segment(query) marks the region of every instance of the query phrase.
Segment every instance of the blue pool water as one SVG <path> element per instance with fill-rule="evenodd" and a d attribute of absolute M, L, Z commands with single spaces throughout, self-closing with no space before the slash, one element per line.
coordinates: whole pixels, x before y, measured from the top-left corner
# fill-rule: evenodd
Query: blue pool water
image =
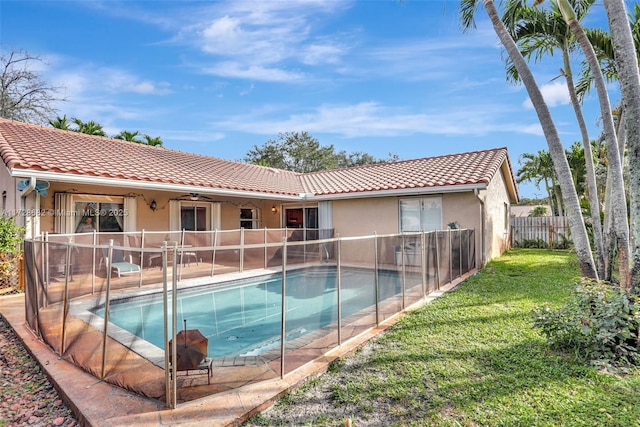
<path fill-rule="evenodd" d="M 193 290 L 180 290 L 177 303 L 177 316 L 178 330 L 183 328 L 183 320 L 187 320 L 187 329 L 197 329 L 208 338 L 208 357 L 257 355 L 280 346 L 281 327 L 282 279 L 281 273 L 232 284 L 210 286 Z M 335 268 L 327 267 L 287 272 L 286 325 L 286 341 L 291 340 L 337 321 L 337 276 Z M 162 296 L 160 294 L 121 302 L 115 301 L 110 305 L 109 316 L 110 322 L 149 342 L 162 349 L 164 345 Z M 372 270 L 342 268 L 341 273 L 341 309 L 343 318 L 375 304 L 375 285 L 374 274 Z M 401 292 L 401 274 L 393 271 L 379 272 L 379 294 L 381 300 L 397 295 Z M 104 308 L 95 312 L 98 316 L 104 317 Z"/>

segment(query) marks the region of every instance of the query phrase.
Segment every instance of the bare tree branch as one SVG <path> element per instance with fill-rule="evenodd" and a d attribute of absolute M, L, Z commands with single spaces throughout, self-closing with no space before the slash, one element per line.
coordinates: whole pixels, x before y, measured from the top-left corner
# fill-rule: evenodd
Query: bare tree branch
<path fill-rule="evenodd" d="M 57 113 L 57 109 L 53 106 L 56 102 L 65 101 L 63 97 L 58 96 L 58 92 L 64 87 L 55 87 L 43 80 L 40 75 L 31 69 L 32 64 L 36 62 L 45 63 L 42 58 L 30 54 L 22 50 L 14 50 L 5 55 L 4 53 L 0 55 L 0 67 L 2 71 L 0 75 L 0 117 L 25 122 L 40 124 L 48 124 L 49 118 Z"/>

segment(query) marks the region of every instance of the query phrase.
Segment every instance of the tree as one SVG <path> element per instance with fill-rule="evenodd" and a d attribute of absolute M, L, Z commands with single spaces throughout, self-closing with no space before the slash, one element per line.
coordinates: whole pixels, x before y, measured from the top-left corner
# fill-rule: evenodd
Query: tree
<path fill-rule="evenodd" d="M 64 117 L 57 116 L 55 120 L 49 120 L 49 124 L 53 127 L 58 129 L 67 130 L 71 130 L 70 125 L 70 124 L 67 119 L 66 115 L 62 116 Z"/>
<path fill-rule="evenodd" d="M 268 140 L 261 148 L 254 145 L 244 158 L 244 162 L 286 170 L 304 173 L 383 162 L 389 160 L 376 159 L 367 153 L 357 152 L 349 154 L 344 151 L 336 153 L 333 145 L 321 146 L 318 140 L 306 132 L 281 132 L 276 139 Z M 389 159 L 397 159 L 397 156 L 389 154 Z"/>
<path fill-rule="evenodd" d="M 561 190 L 564 203 L 582 276 L 598 279 L 598 277 L 588 237 L 570 170 L 558 132 L 547 105 L 533 75 L 519 49 L 500 18 L 496 6 L 492 0 L 482 0 L 486 12 L 501 43 L 507 52 L 521 79 L 533 104 L 547 142 Z M 480 0 L 462 0 L 460 5 L 461 19 L 463 28 L 468 29 L 474 25 L 474 15 Z"/>
<path fill-rule="evenodd" d="M 565 80 L 582 137 L 583 153 L 584 161 L 581 170 L 586 169 L 587 199 L 589 203 L 593 229 L 597 268 L 600 275 L 604 272 L 605 257 L 600 212 L 595 171 L 588 131 L 580 105 L 571 67 L 570 55 L 576 44 L 576 40 L 569 26 L 565 21 L 556 3 L 552 3 L 550 10 L 527 6 L 516 1 L 505 15 L 505 24 L 520 48 L 524 57 L 528 59 L 534 57 L 536 61 L 542 59 L 546 55 L 552 55 L 556 49 L 562 53 L 563 65 L 560 71 Z M 582 19 L 586 14 L 594 0 L 571 0 L 578 20 Z M 581 166 L 575 163 L 570 165 L 574 178 L 574 183 L 577 187 L 576 167 Z M 508 70 L 510 75 L 517 79 L 517 70 L 511 65 Z M 576 188 L 579 194 L 583 193 L 580 188 Z M 572 146 L 572 150 L 577 149 Z"/>
<path fill-rule="evenodd" d="M 543 206 L 536 206 L 534 208 L 529 215 L 529 217 L 543 217 L 548 215 L 547 207 Z"/>
<path fill-rule="evenodd" d="M 143 135 L 144 141 L 140 141 L 140 143 L 152 146 L 163 146 L 163 142 L 161 138 L 159 136 L 155 137 L 152 137 L 146 134 Z"/>
<path fill-rule="evenodd" d="M 73 118 L 72 121 L 76 126 L 76 129 L 73 130 L 80 133 L 97 136 L 106 136 L 106 132 L 103 130 L 103 126 L 93 121 L 84 122 L 77 118 Z"/>
<path fill-rule="evenodd" d="M 0 117 L 8 119 L 38 124 L 48 124 L 48 118 L 56 113 L 55 103 L 66 99 L 58 97 L 57 92 L 62 88 L 53 86 L 42 80 L 41 76 L 30 69 L 33 63 L 45 63 L 40 57 L 32 55 L 22 49 L 4 54 L 0 54 Z"/>
<path fill-rule="evenodd" d="M 621 88 L 622 102 L 625 113 L 625 121 L 630 169 L 630 252 L 630 261 L 628 266 L 630 275 L 630 285 L 629 292 L 636 293 L 640 287 L 640 71 L 638 67 L 637 51 L 634 42 L 632 31 L 627 19 L 627 14 L 623 0 L 605 0 L 604 3 L 608 18 Z"/>
<path fill-rule="evenodd" d="M 548 152 L 544 150 L 540 150 L 537 154 L 523 153 L 519 160 L 521 167 L 517 173 L 517 182 L 520 183 L 529 181 L 534 183 L 539 190 L 540 184 L 543 183 L 548 196 L 549 203 L 554 214 L 558 215 L 562 215 L 561 196 L 557 194 L 557 182 L 552 160 Z"/>
<path fill-rule="evenodd" d="M 122 140 L 132 142 L 140 142 L 140 141 L 136 139 L 140 134 L 139 131 L 128 131 L 124 130 L 119 133 L 113 136 L 114 139 Z"/>
<path fill-rule="evenodd" d="M 611 191 L 611 200 L 613 216 L 613 223 L 616 234 L 617 246 L 619 261 L 620 283 L 624 289 L 628 289 L 631 285 L 629 266 L 630 247 L 629 242 L 629 225 L 627 217 L 626 201 L 623 178 L 621 157 L 619 153 L 617 136 L 615 128 L 611 106 L 606 85 L 599 62 L 594 49 L 582 28 L 570 3 L 566 0 L 557 0 L 562 15 L 582 48 L 591 70 L 598 95 L 605 136 L 608 144 L 608 156 Z M 628 26 L 628 22 L 625 15 L 625 25 Z M 635 48 L 632 56 L 636 58 Z"/>

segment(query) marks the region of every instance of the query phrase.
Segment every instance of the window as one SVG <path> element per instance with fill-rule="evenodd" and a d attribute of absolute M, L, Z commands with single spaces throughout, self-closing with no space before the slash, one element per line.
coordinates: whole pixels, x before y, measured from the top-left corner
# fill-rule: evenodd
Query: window
<path fill-rule="evenodd" d="M 215 203 L 191 201 L 169 200 L 169 226 L 171 231 L 180 231 L 184 230 L 193 231 L 206 231 L 220 228 L 220 203 Z"/>
<path fill-rule="evenodd" d="M 255 208 L 240 208 L 240 227 L 247 229 L 255 229 L 259 228 L 259 210 Z"/>
<path fill-rule="evenodd" d="M 203 231 L 207 230 L 207 210 L 205 206 L 181 206 L 181 229 L 189 231 Z"/>
<path fill-rule="evenodd" d="M 96 231 L 101 232 L 122 232 L 124 228 L 125 208 L 121 197 L 119 201 L 110 201 L 106 202 L 98 201 L 74 201 L 75 221 L 75 232 L 80 233 Z"/>
<path fill-rule="evenodd" d="M 54 228 L 55 233 L 72 233 L 97 231 L 102 232 L 127 232 L 136 230 L 137 204 L 136 197 L 62 193 L 55 193 L 54 209 L 55 207 Z"/>
<path fill-rule="evenodd" d="M 400 212 L 400 232 L 429 231 L 442 229 L 442 202 L 441 197 L 427 197 L 423 198 L 401 199 L 399 204 Z"/>

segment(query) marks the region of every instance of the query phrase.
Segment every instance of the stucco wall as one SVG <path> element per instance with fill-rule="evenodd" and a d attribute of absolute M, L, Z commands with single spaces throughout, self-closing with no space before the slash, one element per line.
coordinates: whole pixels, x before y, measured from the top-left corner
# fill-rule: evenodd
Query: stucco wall
<path fill-rule="evenodd" d="M 494 177 L 489 185 L 482 195 L 485 200 L 485 232 L 487 244 L 486 250 L 487 260 L 500 256 L 507 248 L 509 227 L 509 213 L 510 201 L 503 175 L 498 172 Z"/>
<path fill-rule="evenodd" d="M 339 200 L 333 202 L 333 223 L 336 233 L 342 237 L 389 234 L 394 234 L 400 232 L 399 217 L 399 201 L 402 197 L 386 197 L 382 198 Z M 457 193 L 452 193 L 443 195 L 415 196 L 416 197 L 442 197 L 442 224 L 441 229 L 446 229 L 449 223 L 456 222 L 463 228 L 474 229 L 476 233 L 476 264 L 480 266 L 481 258 L 480 248 L 481 212 L 480 204 L 472 191 Z"/>
<path fill-rule="evenodd" d="M 20 196 L 17 190 L 17 180 L 11 177 L 7 168 L 5 167 L 0 167 L 0 198 L 3 193 L 5 196 L 5 205 L 0 207 L 0 209 L 3 209 L 5 214 L 14 215 L 20 207 Z"/>
<path fill-rule="evenodd" d="M 48 197 L 40 197 L 40 210 L 54 212 L 55 192 L 67 192 L 77 194 L 106 195 L 116 196 L 135 195 L 137 203 L 136 215 L 136 223 L 139 230 L 144 229 L 150 231 L 163 231 L 169 229 L 170 210 L 169 205 L 170 199 L 184 198 L 189 202 L 184 193 L 172 193 L 156 191 L 131 190 L 115 187 L 98 187 L 90 185 L 84 185 L 60 183 L 52 183 L 48 192 Z M 240 208 L 258 208 L 262 211 L 259 227 L 275 228 L 280 227 L 280 220 L 281 208 L 279 203 L 268 200 L 247 199 L 223 197 L 212 197 L 210 201 L 221 202 L 221 229 L 239 229 Z M 54 232 L 54 216 L 46 213 L 40 217 L 40 232 Z M 154 212 L 149 206 L 152 201 L 156 202 L 157 207 Z M 7 189 L 8 193 L 7 202 L 12 198 L 8 196 L 15 186 Z M 277 214 L 272 213 L 272 208 L 275 204 L 277 208 Z M 8 181 L 2 180 L 3 184 Z M 18 203 L 20 197 L 18 193 Z"/>

